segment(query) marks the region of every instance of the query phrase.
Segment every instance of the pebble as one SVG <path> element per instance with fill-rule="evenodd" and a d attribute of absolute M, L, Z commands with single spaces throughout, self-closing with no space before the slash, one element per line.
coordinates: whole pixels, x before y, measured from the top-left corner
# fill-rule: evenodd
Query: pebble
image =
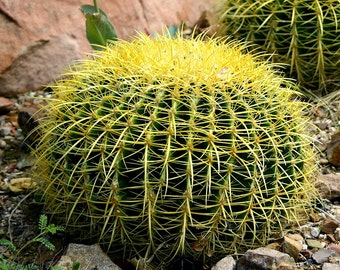
<path fill-rule="evenodd" d="M 319 249 L 324 247 L 324 246 L 321 241 L 313 239 L 306 239 L 306 241 L 307 245 L 311 248 L 317 248 Z"/>
<path fill-rule="evenodd" d="M 5 137 L 11 134 L 11 129 L 8 127 L 3 127 L 1 128 L 0 129 L 0 136 Z"/>
<path fill-rule="evenodd" d="M 231 256 L 226 256 L 226 257 L 222 259 L 215 265 L 210 269 L 212 270 L 234 270 L 236 266 L 236 262 L 234 258 Z"/>
<path fill-rule="evenodd" d="M 328 263 L 324 263 L 322 267 L 322 270 L 340 270 L 340 268 L 339 264 Z"/>
<path fill-rule="evenodd" d="M 303 235 L 304 238 L 314 238 L 318 237 L 318 236 L 320 232 L 320 228 L 318 227 L 312 227 L 309 225 L 304 225 L 300 227 L 300 231 Z"/>
<path fill-rule="evenodd" d="M 340 228 L 336 228 L 334 232 L 334 238 L 338 241 L 340 241 Z"/>
<path fill-rule="evenodd" d="M 335 229 L 337 229 L 339 224 L 339 222 L 334 221 L 336 220 L 331 219 L 327 219 L 323 221 L 321 231 L 326 234 L 330 234 L 334 233 Z"/>
<path fill-rule="evenodd" d="M 5 148 L 7 144 L 6 143 L 3 139 L 0 139 L 0 148 L 3 149 Z"/>
<path fill-rule="evenodd" d="M 14 106 L 14 102 L 11 100 L 7 98 L 1 97 L 0 98 L 0 114 L 4 114 L 9 112 Z"/>

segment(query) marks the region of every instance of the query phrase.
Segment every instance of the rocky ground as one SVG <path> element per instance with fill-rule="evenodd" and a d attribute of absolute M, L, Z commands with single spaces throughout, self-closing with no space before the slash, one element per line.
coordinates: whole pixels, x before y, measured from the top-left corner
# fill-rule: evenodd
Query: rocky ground
<path fill-rule="evenodd" d="M 340 262 L 340 174 L 340 133 L 338 133 L 340 121 L 339 101 L 331 101 L 327 100 L 313 105 L 309 113 L 313 122 L 316 126 L 312 131 L 315 138 L 315 143 L 320 150 L 320 170 L 321 174 L 318 185 L 323 203 L 315 205 L 315 213 L 310 215 L 310 222 L 291 232 L 269 245 L 270 252 L 265 254 L 266 258 L 273 256 L 276 260 L 280 261 L 281 255 L 274 254 L 272 250 L 279 250 L 294 260 L 289 262 L 285 269 L 338 269 Z M 38 223 L 40 212 L 39 205 L 35 204 L 33 192 L 35 184 L 34 180 L 30 177 L 33 161 L 24 142 L 25 133 L 35 124 L 28 120 L 27 113 L 34 113 L 44 101 L 39 98 L 50 94 L 47 92 L 25 93 L 15 99 L 8 99 L 0 98 L 0 239 L 10 240 L 16 247 L 20 247 L 39 233 Z M 23 264 L 32 263 L 38 265 L 38 269 L 48 269 L 57 262 L 65 250 L 68 244 L 62 233 L 48 239 L 57 247 L 53 252 L 40 245 L 35 244 L 23 251 L 17 259 Z M 12 253 L 0 244 L 0 254 L 11 259 Z M 215 266 L 215 270 L 230 269 L 235 262 L 230 262 L 233 258 L 228 257 L 228 266 Z M 250 254 L 248 259 L 252 261 L 252 256 L 263 256 L 258 254 L 254 255 Z M 283 264 L 287 264 L 284 258 Z"/>

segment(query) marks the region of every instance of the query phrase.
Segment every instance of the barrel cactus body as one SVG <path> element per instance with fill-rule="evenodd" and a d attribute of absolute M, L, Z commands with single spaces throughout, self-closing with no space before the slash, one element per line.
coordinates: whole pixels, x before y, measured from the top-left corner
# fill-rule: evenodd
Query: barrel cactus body
<path fill-rule="evenodd" d="M 219 5 L 216 14 L 220 34 L 230 34 L 240 39 L 250 41 L 260 45 L 261 49 L 273 55 L 273 61 L 290 65 L 286 69 L 288 75 L 296 78 L 303 87 L 317 94 L 325 94 L 339 89 L 340 67 L 340 0 L 297 0 L 293 1 L 271 0 L 267 1 L 239 0 L 234 1 L 224 0 L 218 0 Z"/>
<path fill-rule="evenodd" d="M 42 142 L 36 151 L 38 169 L 45 211 L 51 214 L 71 231 L 82 233 L 82 239 L 91 238 L 116 251 L 121 247 L 125 255 L 147 258 L 151 256 L 167 263 L 177 256 L 190 256 L 215 260 L 226 254 L 241 252 L 248 248 L 258 246 L 279 235 L 286 227 L 304 221 L 314 193 L 313 183 L 315 168 L 314 156 L 310 138 L 307 134 L 308 119 L 302 116 L 305 104 L 294 100 L 291 95 L 297 95 L 290 87 L 290 83 L 275 73 L 269 65 L 246 53 L 244 45 L 225 40 L 168 38 L 163 35 L 154 40 L 142 35 L 130 42 L 119 41 L 115 46 L 97 54 L 92 60 L 85 60 L 69 71 L 67 78 L 53 86 L 54 94 L 44 109 L 46 116 L 41 122 Z"/>

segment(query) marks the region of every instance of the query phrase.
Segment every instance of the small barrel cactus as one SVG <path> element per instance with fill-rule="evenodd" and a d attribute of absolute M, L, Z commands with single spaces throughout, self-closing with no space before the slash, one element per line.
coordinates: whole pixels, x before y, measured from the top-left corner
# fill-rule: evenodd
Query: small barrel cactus
<path fill-rule="evenodd" d="M 311 91 L 315 94 L 325 94 L 339 89 L 340 67 L 340 0 L 304 0 L 286 1 L 278 0 L 260 1 L 238 0 L 233 1 L 225 0 L 218 0 L 218 6 L 215 19 L 219 22 L 218 32 L 223 35 L 227 34 L 243 40 L 254 42 L 263 50 L 273 55 L 273 62 L 288 64 L 287 75 L 295 78 L 306 89 Z"/>
<path fill-rule="evenodd" d="M 270 65 L 245 52 L 246 45 L 228 40 L 202 37 L 186 39 L 161 36 L 154 39 L 141 35 L 130 42 L 121 41 L 74 66 L 67 74 L 66 78 L 52 86 L 54 94 L 44 109 L 45 117 L 40 124 L 42 140 L 35 153 L 45 212 L 50 214 L 71 232 L 81 233 L 82 239 L 93 239 L 116 251 L 123 251 L 127 257 L 148 258 L 153 257 L 169 264 L 177 255 L 215 261 L 222 256 L 261 245 L 283 232 L 286 227 L 305 220 L 313 199 L 315 171 L 314 152 L 307 132 L 308 120 L 302 114 L 306 104 L 297 100 L 293 85 L 275 72 Z"/>

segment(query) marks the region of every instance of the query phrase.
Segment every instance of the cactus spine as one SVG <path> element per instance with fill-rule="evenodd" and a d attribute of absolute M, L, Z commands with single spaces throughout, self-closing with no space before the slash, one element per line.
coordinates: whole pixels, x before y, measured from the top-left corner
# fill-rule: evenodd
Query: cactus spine
<path fill-rule="evenodd" d="M 301 115 L 306 104 L 290 99 L 296 93 L 287 81 L 273 71 L 270 65 L 245 52 L 246 45 L 226 40 L 169 38 L 161 36 L 154 40 L 142 35 L 130 42 L 118 41 L 116 46 L 97 53 L 93 60 L 85 60 L 70 70 L 68 78 L 53 86 L 55 97 L 50 99 L 45 109 L 47 117 L 41 122 L 42 142 L 36 152 L 45 211 L 51 214 L 71 231 L 83 232 L 82 237 L 95 239 L 117 250 L 120 245 L 128 256 L 147 257 L 153 255 L 161 261 L 169 262 L 177 255 L 210 258 L 214 261 L 227 253 L 241 252 L 248 248 L 260 245 L 282 232 L 286 226 L 304 221 L 314 193 L 313 176 L 315 169 L 311 138 L 306 134 L 307 119 Z"/>
<path fill-rule="evenodd" d="M 220 26 L 219 31 L 221 35 L 230 34 L 240 39 L 250 41 L 260 45 L 261 49 L 273 55 L 273 62 L 288 64 L 287 75 L 295 77 L 303 87 L 317 94 L 323 94 L 339 89 L 340 67 L 340 0 L 296 0 L 292 1 L 272 0 L 266 1 L 238 0 L 234 1 L 220 0 L 216 16 Z"/>

